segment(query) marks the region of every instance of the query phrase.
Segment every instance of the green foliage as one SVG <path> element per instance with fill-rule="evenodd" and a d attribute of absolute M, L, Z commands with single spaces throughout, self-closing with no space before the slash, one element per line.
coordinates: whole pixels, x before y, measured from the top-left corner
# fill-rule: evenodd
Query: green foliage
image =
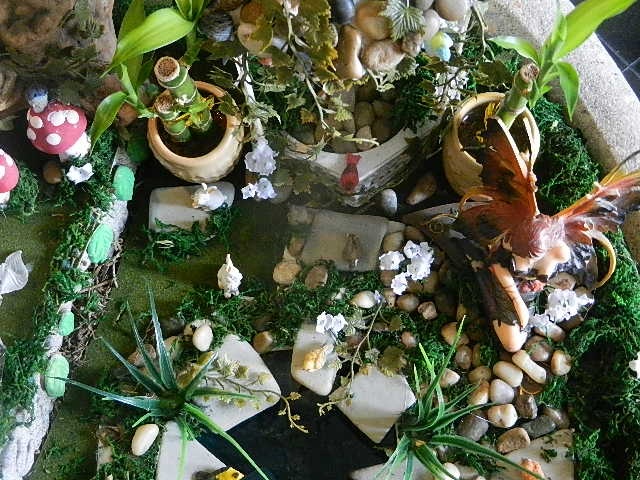
<path fill-rule="evenodd" d="M 40 189 L 38 178 L 24 162 L 16 161 L 20 171 L 20 176 L 18 184 L 15 189 L 11 192 L 9 201 L 4 212 L 25 217 L 31 215 L 36 212 L 39 199 Z"/>
<path fill-rule="evenodd" d="M 433 120 L 438 117 L 435 112 L 434 96 L 435 90 L 434 84 L 436 75 L 434 71 L 430 68 L 431 60 L 424 55 L 420 55 L 416 58 L 417 64 L 414 74 L 400 79 L 395 83 L 394 87 L 400 94 L 396 100 L 392 113 L 392 119 L 394 127 L 399 129 L 407 127 L 413 130 L 428 120 Z"/>
<path fill-rule="evenodd" d="M 403 0 L 389 0 L 385 9 L 381 14 L 389 19 L 391 26 L 391 38 L 395 41 L 399 40 L 412 33 L 423 33 L 425 26 L 425 22 L 423 12 L 419 9 L 409 5 Z"/>
<path fill-rule="evenodd" d="M 605 456 L 599 446 L 601 431 L 597 430 L 589 432 L 584 430 L 584 428 L 580 428 L 574 435 L 571 451 L 573 458 L 577 465 L 578 480 L 602 480 L 616 478 L 610 459 Z M 635 479 L 637 476 L 633 476 L 629 479 Z"/>
<path fill-rule="evenodd" d="M 540 131 L 541 140 L 540 151 L 535 167 L 539 187 L 537 195 L 541 209 L 546 213 L 553 214 L 567 207 L 590 191 L 594 182 L 601 178 L 602 170 L 590 157 L 585 145 L 583 138 L 579 131 L 571 127 L 565 122 L 561 106 L 542 98 L 532 110 Z"/>
<path fill-rule="evenodd" d="M 162 271 L 168 264 L 187 259 L 192 256 L 200 255 L 213 239 L 218 238 L 228 251 L 231 243 L 229 238 L 233 221 L 237 214 L 237 210 L 231 207 L 224 207 L 211 212 L 204 229 L 197 222 L 193 224 L 190 230 L 185 230 L 175 226 L 166 224 L 156 219 L 157 230 L 152 230 L 143 226 L 143 231 L 147 238 L 147 242 L 143 250 L 143 263 L 152 265 Z"/>

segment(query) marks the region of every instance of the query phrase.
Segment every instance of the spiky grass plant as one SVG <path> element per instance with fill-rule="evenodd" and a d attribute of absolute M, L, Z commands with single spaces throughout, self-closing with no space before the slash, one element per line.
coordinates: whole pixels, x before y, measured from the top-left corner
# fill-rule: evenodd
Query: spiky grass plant
<path fill-rule="evenodd" d="M 381 471 L 376 476 L 376 480 L 387 479 L 395 469 L 406 461 L 406 467 L 403 480 L 412 480 L 414 460 L 419 460 L 436 479 L 457 479 L 444 466 L 436 453 L 436 447 L 453 447 L 464 451 L 469 454 L 483 457 L 509 465 L 538 479 L 543 480 L 543 478 L 528 470 L 492 449 L 459 435 L 450 433 L 453 429 L 453 424 L 462 417 L 488 405 L 471 405 L 461 408 L 459 406 L 477 386 L 472 384 L 461 393 L 450 400 L 446 400 L 440 386 L 440 380 L 456 349 L 461 332 L 463 322 L 460 323 L 456 339 L 448 352 L 440 369 L 436 372 L 434 364 L 427 354 L 422 345 L 419 345 L 421 356 L 421 366 L 414 365 L 414 382 L 418 398 L 415 404 L 405 412 L 397 427 L 399 439 L 396 448 Z M 424 385 L 428 385 L 425 391 Z"/>
<path fill-rule="evenodd" d="M 210 387 L 199 386 L 216 357 L 212 352 L 205 353 L 206 359 L 190 381 L 183 385 L 178 381 L 169 352 L 165 346 L 152 292 L 149 288 L 150 309 L 156 344 L 157 362 L 153 361 L 144 347 L 143 341 L 129 312 L 130 319 L 138 350 L 142 356 L 147 374 L 141 371 L 123 357 L 113 346 L 103 339 L 107 347 L 145 391 L 147 395 L 131 396 L 121 395 L 96 388 L 70 379 L 65 379 L 69 383 L 101 396 L 106 400 L 115 401 L 147 412 L 132 426 L 136 427 L 151 417 L 173 420 L 179 425 L 181 433 L 181 451 L 179 461 L 179 477 L 182 477 L 187 441 L 193 438 L 190 424 L 200 424 L 213 433 L 219 435 L 232 445 L 250 464 L 264 480 L 270 480 L 244 449 L 236 441 L 191 401 L 196 397 L 211 396 L 232 399 L 251 399 L 253 396 Z"/>

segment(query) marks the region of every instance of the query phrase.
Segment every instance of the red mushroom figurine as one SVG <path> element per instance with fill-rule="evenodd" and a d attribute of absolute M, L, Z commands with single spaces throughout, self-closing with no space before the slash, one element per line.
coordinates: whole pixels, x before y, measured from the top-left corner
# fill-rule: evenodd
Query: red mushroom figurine
<path fill-rule="evenodd" d="M 8 203 L 10 195 L 10 191 L 14 189 L 18 183 L 19 177 L 19 171 L 14 159 L 1 149 L 0 150 L 0 209 Z"/>
<path fill-rule="evenodd" d="M 27 113 L 28 128 L 26 134 L 36 149 L 49 154 L 58 154 L 62 161 L 75 157 L 81 157 L 87 154 L 90 148 L 90 141 L 85 132 L 87 124 L 87 120 L 83 111 L 75 106 L 63 104 L 55 101 L 49 102 L 46 91 L 37 88 L 27 91 L 27 100 L 31 106 Z"/>

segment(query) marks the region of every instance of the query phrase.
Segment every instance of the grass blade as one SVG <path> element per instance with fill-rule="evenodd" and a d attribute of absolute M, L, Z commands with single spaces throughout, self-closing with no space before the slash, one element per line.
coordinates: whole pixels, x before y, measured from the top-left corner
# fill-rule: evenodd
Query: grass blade
<path fill-rule="evenodd" d="M 111 352 L 125 367 L 134 379 L 142 385 L 147 390 L 158 395 L 160 395 L 165 392 L 165 388 L 160 384 L 159 384 L 152 378 L 139 371 L 138 368 L 133 365 L 126 360 L 108 341 L 103 338 L 103 342 Z"/>
<path fill-rule="evenodd" d="M 189 438 L 189 427 L 186 423 L 182 418 L 177 418 L 176 420 L 179 427 L 181 436 L 180 449 L 178 469 L 178 475 L 177 480 L 182 480 L 184 473 L 185 466 L 186 460 L 186 449 Z"/>
<path fill-rule="evenodd" d="M 147 285 L 152 320 L 156 342 L 156 350 L 162 383 L 169 389 L 177 389 L 176 375 L 175 374 L 170 356 L 164 344 L 162 333 L 156 309 L 155 302 L 151 288 Z"/>
<path fill-rule="evenodd" d="M 144 364 L 151 376 L 155 381 L 161 385 L 163 385 L 163 383 L 158 371 L 158 370 L 153 361 L 148 354 L 146 348 L 144 348 L 144 342 L 140 336 L 137 328 L 132 314 L 128 302 L 125 305 L 129 318 L 131 326 L 132 331 L 133 331 L 138 351 L 140 351 L 143 358 Z M 166 388 L 166 384 L 164 387 Z"/>
<path fill-rule="evenodd" d="M 408 448 L 410 443 L 409 439 L 404 434 L 396 446 L 394 451 L 385 464 L 381 470 L 375 475 L 374 480 L 384 480 L 388 479 L 391 474 L 394 470 L 397 464 L 402 461 L 406 458 L 409 452 Z"/>
<path fill-rule="evenodd" d="M 116 394 L 93 387 L 71 379 L 57 378 L 60 380 L 64 380 L 70 384 L 101 396 L 106 400 L 114 401 L 150 412 L 157 416 L 162 416 L 162 410 L 160 400 L 148 397 L 138 396 L 129 397 Z"/>
<path fill-rule="evenodd" d="M 457 479 L 448 471 L 447 471 L 435 454 L 425 443 L 419 446 L 414 448 L 414 454 L 419 461 L 438 479 L 448 477 L 454 480 Z"/>
<path fill-rule="evenodd" d="M 143 422 L 149 418 L 153 417 L 153 413 L 149 412 L 148 412 L 143 415 L 133 424 L 131 428 L 134 428 L 138 426 L 143 423 Z"/>

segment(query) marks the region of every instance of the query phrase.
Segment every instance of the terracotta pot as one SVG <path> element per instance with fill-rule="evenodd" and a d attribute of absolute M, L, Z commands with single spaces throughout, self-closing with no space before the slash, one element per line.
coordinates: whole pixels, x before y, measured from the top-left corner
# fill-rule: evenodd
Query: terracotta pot
<path fill-rule="evenodd" d="M 462 121 L 474 108 L 483 107 L 492 102 L 500 102 L 505 95 L 501 93 L 489 92 L 470 97 L 461 103 L 452 120 L 451 127 L 446 134 L 443 143 L 443 159 L 445 174 L 451 186 L 461 196 L 470 188 L 481 184 L 480 174 L 483 166 L 475 160 L 473 156 L 463 150 L 459 137 L 459 129 Z M 516 135 L 515 139 L 520 151 L 531 151 L 531 158 L 534 162 L 540 149 L 540 137 L 537 125 L 530 111 L 526 109 L 518 118 L 512 129 L 516 127 L 519 121 L 527 133 L 519 137 L 527 137 L 527 141 L 521 141 Z"/>
<path fill-rule="evenodd" d="M 242 149 L 243 129 L 239 117 L 226 115 L 227 122 L 225 132 L 222 139 L 216 147 L 205 155 L 194 157 L 187 157 L 179 155 L 170 150 L 159 135 L 158 128 L 158 119 L 153 118 L 148 121 L 147 137 L 150 148 L 156 159 L 174 175 L 184 180 L 195 183 L 212 182 L 219 180 L 231 172 L 238 160 Z M 204 82 L 195 81 L 198 88 L 205 96 L 214 95 L 220 99 L 227 93 L 218 87 Z"/>

